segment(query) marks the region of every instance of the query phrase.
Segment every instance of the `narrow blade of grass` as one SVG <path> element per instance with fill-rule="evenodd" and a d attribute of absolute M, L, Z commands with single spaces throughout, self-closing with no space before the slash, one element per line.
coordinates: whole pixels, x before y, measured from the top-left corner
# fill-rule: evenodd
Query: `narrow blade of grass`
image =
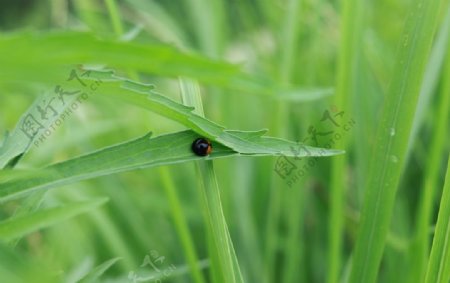
<path fill-rule="evenodd" d="M 446 283 L 450 281 L 450 155 L 449 157 L 445 183 L 441 200 L 439 213 L 435 232 L 435 236 L 433 240 L 433 244 L 425 282 L 430 283 Z"/>
<path fill-rule="evenodd" d="M 187 259 L 192 279 L 197 283 L 202 283 L 206 282 L 201 271 L 197 254 L 195 250 L 195 246 L 191 236 L 187 222 L 183 212 L 181 202 L 179 198 L 176 190 L 176 186 L 174 182 L 171 178 L 171 175 L 169 169 L 164 167 L 160 167 L 160 172 L 165 192 L 169 201 L 171 211 L 173 220 L 175 224 L 176 229 L 181 240 L 185 255 Z"/>
<path fill-rule="evenodd" d="M 109 269 L 116 263 L 121 259 L 119 258 L 113 258 L 103 263 L 95 268 L 80 280 L 78 283 L 93 283 L 98 282 L 99 278 Z"/>
<path fill-rule="evenodd" d="M 223 211 L 219 188 L 212 161 L 201 161 L 197 163 L 197 170 L 202 179 L 202 186 L 200 186 L 202 205 L 206 219 L 209 235 L 212 241 L 210 246 L 215 250 L 210 253 L 218 258 L 211 260 L 213 264 L 220 264 L 220 266 L 214 266 L 216 276 L 221 276 L 221 281 L 229 283 L 244 283 L 228 230 L 228 228 Z M 182 98 L 186 105 L 195 107 L 198 115 L 204 116 L 199 88 L 195 82 L 189 81 L 181 80 Z"/>
<path fill-rule="evenodd" d="M 443 1 L 437 0 L 419 0 L 414 5 L 408 17 L 402 41 L 400 46 L 395 70 L 385 102 L 381 116 L 375 148 L 371 161 L 372 166 L 367 183 L 364 202 L 361 215 L 361 220 L 352 263 L 350 282 L 375 282 L 382 257 L 393 208 L 395 197 L 404 165 L 408 141 L 423 75 L 437 25 L 439 10 Z"/>
<path fill-rule="evenodd" d="M 447 130 L 449 125 L 450 97 L 450 56 L 448 53 L 443 74 L 444 84 L 437 103 L 438 107 L 433 123 L 433 133 L 431 143 L 429 147 L 429 154 L 426 161 L 424 181 L 421 187 L 421 196 L 416 218 L 417 220 L 413 236 L 413 241 L 410 247 L 409 252 L 412 263 L 410 267 L 411 270 L 408 282 L 422 282 L 426 272 L 426 268 L 429 254 L 430 244 L 430 231 L 429 233 L 430 222 L 432 217 L 438 184 L 441 162 L 445 154 L 446 140 L 448 140 L 448 134 Z M 450 21 L 450 9 L 447 17 Z"/>
<path fill-rule="evenodd" d="M 350 99 L 355 95 L 358 72 L 357 73 L 360 54 L 360 43 L 362 40 L 364 1 L 352 0 L 344 0 L 342 10 L 342 42 L 340 46 L 337 77 L 336 95 L 333 98 L 335 105 L 347 115 L 352 115 Z M 342 252 L 344 228 L 344 219 L 347 188 L 347 165 L 348 159 L 347 155 L 342 155 L 332 160 L 330 190 L 329 232 L 328 240 L 329 244 L 328 271 L 327 282 L 331 283 L 339 281 L 342 267 Z M 346 135 L 336 141 L 335 147 L 343 149 L 347 148 L 348 139 Z"/>
<path fill-rule="evenodd" d="M 60 222 L 89 211 L 105 203 L 108 199 L 99 199 L 97 200 L 89 201 L 71 204 L 60 207 L 39 211 L 31 214 L 0 222 L 0 239 L 7 241 L 11 240 L 15 238 L 22 237 L 30 233 L 46 227 L 48 227 Z"/>

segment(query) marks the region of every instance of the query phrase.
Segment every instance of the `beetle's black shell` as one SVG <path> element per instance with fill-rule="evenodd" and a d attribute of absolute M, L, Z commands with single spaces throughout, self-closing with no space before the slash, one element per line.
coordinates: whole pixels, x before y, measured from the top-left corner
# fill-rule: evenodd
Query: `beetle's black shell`
<path fill-rule="evenodd" d="M 196 155 L 201 156 L 206 156 L 210 154 L 212 150 L 212 147 L 210 141 L 204 138 L 197 138 L 192 144 L 192 150 Z"/>

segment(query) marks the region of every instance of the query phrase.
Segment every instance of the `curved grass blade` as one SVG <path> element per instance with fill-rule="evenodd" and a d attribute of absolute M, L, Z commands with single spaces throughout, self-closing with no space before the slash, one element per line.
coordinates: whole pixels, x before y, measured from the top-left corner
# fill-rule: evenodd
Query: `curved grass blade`
<path fill-rule="evenodd" d="M 30 214 L 0 222 L 0 240 L 7 241 L 22 237 L 28 234 L 43 228 L 51 226 L 55 224 L 91 210 L 105 203 L 108 199 L 104 198 L 91 201 L 70 204 L 60 207 L 43 210 Z"/>
<path fill-rule="evenodd" d="M 148 31 L 162 40 L 166 42 L 172 42 L 179 46 L 185 45 L 188 41 L 185 34 L 182 29 L 170 14 L 166 10 L 163 5 L 154 1 L 136 0 L 124 0 L 126 6 L 137 14 Z"/>
<path fill-rule="evenodd" d="M 93 283 L 98 282 L 100 277 L 117 262 L 122 258 L 114 258 L 107 261 L 100 265 L 95 268 L 80 280 L 79 279 L 78 283 Z"/>
<path fill-rule="evenodd" d="M 194 113 L 192 107 L 187 107 L 164 96 L 154 91 L 153 86 L 139 83 L 115 76 L 112 72 L 106 72 L 90 71 L 88 76 L 93 80 L 102 80 L 102 85 L 98 88 L 97 93 L 103 95 L 119 99 L 150 110 L 167 118 L 176 121 L 202 135 L 220 143 L 242 154 L 280 154 L 279 150 L 273 147 L 276 144 L 281 140 L 274 138 L 263 137 L 265 130 L 250 132 L 227 130 L 224 127 Z M 289 155 L 285 151 L 283 154 Z"/>

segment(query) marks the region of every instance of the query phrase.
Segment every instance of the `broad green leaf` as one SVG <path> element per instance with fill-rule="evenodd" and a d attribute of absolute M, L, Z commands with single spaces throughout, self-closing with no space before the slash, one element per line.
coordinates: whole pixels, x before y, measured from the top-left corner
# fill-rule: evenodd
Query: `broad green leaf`
<path fill-rule="evenodd" d="M 104 198 L 91 201 L 69 204 L 61 207 L 51 208 L 46 210 L 42 210 L 34 213 L 11 219 L 0 222 L 0 239 L 4 241 L 9 241 L 21 237 L 38 230 L 55 224 L 91 210 L 105 203 L 108 200 Z"/>
<path fill-rule="evenodd" d="M 364 282 L 371 283 L 376 281 L 385 246 L 386 237 L 391 219 L 396 194 L 407 155 L 407 148 L 423 76 L 437 26 L 439 11 L 445 1 L 437 0 L 418 0 L 414 4 L 408 16 L 402 40 L 399 44 L 398 56 L 396 62 L 388 93 L 385 98 L 384 105 L 381 115 L 373 155 L 370 162 L 371 168 L 367 182 L 364 201 L 356 244 L 352 260 L 350 283 Z"/>
<path fill-rule="evenodd" d="M 103 65 L 124 70 L 133 70 L 156 75 L 173 77 L 184 76 L 197 79 L 201 82 L 253 94 L 264 95 L 271 98 L 300 101 L 304 100 L 318 99 L 330 94 L 330 88 L 306 89 L 299 89 L 277 85 L 274 81 L 267 78 L 252 76 L 241 71 L 239 66 L 212 60 L 196 54 L 189 54 L 181 52 L 172 47 L 166 45 L 151 43 L 142 44 L 104 39 L 99 39 L 90 33 L 70 32 L 38 33 L 14 33 L 0 36 L 0 82 L 36 83 L 58 84 L 60 80 L 64 80 L 71 66 L 83 64 L 98 65 Z"/>
<path fill-rule="evenodd" d="M 213 61 L 198 55 L 181 53 L 172 47 L 159 44 L 141 44 L 117 41 L 105 39 L 100 39 L 89 33 L 67 32 L 47 33 L 15 33 L 4 35 L 0 38 L 0 57 L 2 62 L 1 71 L 1 81 L 20 81 L 32 74 L 39 80 L 33 80 L 40 83 L 40 79 L 46 79 L 64 78 L 65 74 L 57 75 L 65 66 L 83 64 L 107 64 L 111 67 L 129 69 L 166 76 L 174 76 L 183 75 L 197 77 L 203 81 L 222 85 L 227 84 L 226 79 L 220 79 L 221 76 L 242 78 L 238 67 L 226 63 Z M 42 66 L 46 66 L 44 71 Z"/>
<path fill-rule="evenodd" d="M 2 183 L 16 179 L 23 178 L 23 179 L 31 177 L 41 176 L 49 173 L 44 170 L 40 170 L 38 171 L 30 169 L 26 170 L 20 169 L 13 169 L 15 170 L 9 169 L 3 169 L 5 170 L 0 170 L 0 183 Z"/>
<path fill-rule="evenodd" d="M 159 136 L 151 139 L 149 134 L 134 140 L 110 147 L 73 159 L 46 167 L 43 175 L 33 175 L 29 177 L 14 179 L 0 184 L 0 202 L 25 195 L 31 192 L 106 175 L 138 169 L 205 159 L 209 160 L 217 158 L 235 156 L 264 156 L 283 155 L 287 157 L 305 157 L 314 156 L 321 157 L 330 156 L 342 153 L 341 151 L 315 148 L 283 140 L 267 137 L 259 137 L 256 144 L 261 144 L 271 150 L 255 153 L 239 153 L 217 142 L 212 142 L 213 150 L 212 154 L 207 157 L 201 157 L 194 154 L 191 150 L 192 142 L 200 135 L 190 130 Z"/>

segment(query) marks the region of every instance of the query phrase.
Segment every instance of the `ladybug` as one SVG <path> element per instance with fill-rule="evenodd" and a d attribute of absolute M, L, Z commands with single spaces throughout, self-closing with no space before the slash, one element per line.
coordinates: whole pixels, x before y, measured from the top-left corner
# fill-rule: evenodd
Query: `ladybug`
<path fill-rule="evenodd" d="M 205 156 L 209 155 L 212 151 L 212 146 L 210 141 L 204 138 L 199 138 L 195 140 L 194 141 L 191 147 L 193 152 L 197 155 L 200 156 Z"/>

